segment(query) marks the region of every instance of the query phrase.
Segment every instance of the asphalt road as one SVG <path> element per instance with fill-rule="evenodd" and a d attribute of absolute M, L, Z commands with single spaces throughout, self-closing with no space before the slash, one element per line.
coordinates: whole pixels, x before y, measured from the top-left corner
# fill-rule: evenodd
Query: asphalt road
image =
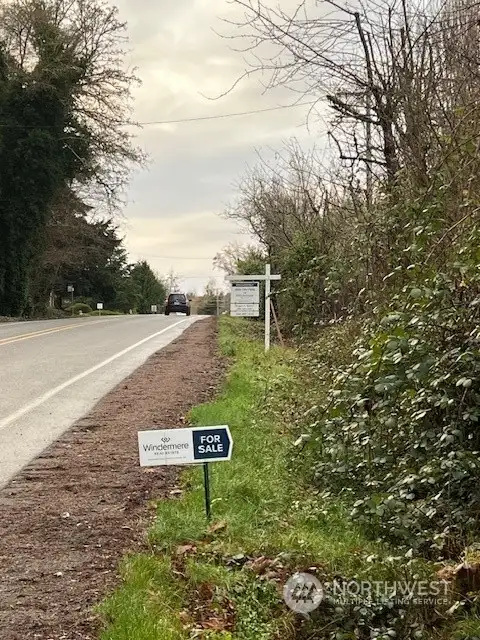
<path fill-rule="evenodd" d="M 0 486 L 2 486 L 95 405 L 97 401 L 140 365 L 152 354 L 177 337 L 198 318 L 179 315 L 149 315 L 139 316 L 86 317 L 52 321 L 9 323 L 0 324 Z"/>

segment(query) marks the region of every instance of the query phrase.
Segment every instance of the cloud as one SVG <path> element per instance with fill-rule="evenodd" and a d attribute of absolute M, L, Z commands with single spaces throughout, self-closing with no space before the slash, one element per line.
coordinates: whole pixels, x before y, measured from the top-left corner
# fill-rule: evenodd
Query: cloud
<path fill-rule="evenodd" d="M 125 226 L 127 247 L 133 260 L 147 260 L 155 271 L 165 275 L 172 270 L 179 275 L 183 289 L 201 291 L 210 278 L 214 278 L 219 286 L 223 285 L 224 274 L 214 270 L 212 263 L 213 257 L 225 244 L 225 238 L 245 243 L 249 241 L 249 236 L 241 233 L 233 223 L 219 220 L 215 214 L 209 211 L 196 211 L 179 217 L 168 213 L 162 218 L 147 218 L 139 216 L 131 216 Z"/>
<path fill-rule="evenodd" d="M 151 157 L 150 169 L 134 175 L 129 193 L 129 203 L 125 212 L 127 245 L 134 259 L 143 256 L 159 271 L 174 269 L 189 276 L 189 282 L 198 282 L 197 289 L 203 287 L 212 271 L 212 258 L 223 246 L 237 238 L 238 228 L 217 216 L 235 195 L 234 185 L 248 166 L 256 163 L 256 148 L 275 148 L 292 135 L 307 140 L 308 134 L 304 126 L 308 106 L 243 116 L 144 126 L 138 137 L 138 143 Z M 221 23 L 220 16 L 234 20 L 243 16 L 234 4 L 218 0 L 122 0 L 119 4 L 120 16 L 128 22 L 131 47 L 130 62 L 136 66 L 143 85 L 135 92 L 135 118 L 143 123 L 208 117 L 254 110 L 292 103 L 292 94 L 284 87 L 265 93 L 257 77 L 246 78 L 229 94 L 217 101 L 206 98 L 225 92 L 243 72 L 245 65 L 242 55 L 231 50 L 232 42 L 216 35 L 213 29 L 234 33 L 235 28 Z M 295 0 L 284 0 L 283 9 L 297 5 Z"/>

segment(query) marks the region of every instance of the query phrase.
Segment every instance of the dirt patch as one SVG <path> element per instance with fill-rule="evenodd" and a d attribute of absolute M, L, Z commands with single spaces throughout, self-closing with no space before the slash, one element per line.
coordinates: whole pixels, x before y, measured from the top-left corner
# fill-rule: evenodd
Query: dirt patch
<path fill-rule="evenodd" d="M 92 606 L 116 585 L 118 562 L 124 553 L 142 546 L 148 500 L 168 496 L 177 483 L 179 468 L 158 466 L 153 473 L 138 467 L 137 431 L 157 425 L 169 427 L 182 426 L 186 412 L 193 406 L 211 398 L 220 380 L 223 366 L 216 354 L 215 320 L 209 319 L 196 322 L 179 338 L 157 353 L 99 403 L 94 410 L 31 464 L 0 492 L 0 640 L 89 640 L 97 637 L 99 622 L 92 613 Z"/>

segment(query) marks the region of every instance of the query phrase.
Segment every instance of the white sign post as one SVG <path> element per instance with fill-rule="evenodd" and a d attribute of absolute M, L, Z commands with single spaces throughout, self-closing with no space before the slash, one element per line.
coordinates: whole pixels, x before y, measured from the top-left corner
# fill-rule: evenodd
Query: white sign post
<path fill-rule="evenodd" d="M 209 466 L 209 462 L 227 461 L 231 460 L 233 441 L 229 428 L 226 424 L 218 426 L 182 428 L 178 429 L 151 430 L 138 432 L 138 438 L 140 466 L 155 466 L 193 464 L 203 464 L 206 515 L 209 521 L 211 517 Z"/>
<path fill-rule="evenodd" d="M 247 282 L 256 282 L 257 286 L 259 281 L 265 281 L 265 351 L 268 351 L 270 347 L 270 332 L 271 310 L 270 306 L 271 284 L 271 280 L 280 280 L 282 275 L 276 274 L 271 274 L 271 268 L 270 264 L 266 264 L 265 269 L 265 275 L 242 275 L 238 274 L 234 275 L 226 276 L 226 280 L 232 282 L 232 306 L 231 315 L 253 315 L 255 314 L 237 313 L 233 313 L 234 309 L 238 308 L 238 302 L 235 307 L 233 303 L 234 297 L 234 283 L 239 283 L 244 286 Z"/>
<path fill-rule="evenodd" d="M 71 297 L 72 313 L 72 317 L 74 314 L 73 306 L 74 296 L 74 286 L 72 285 L 67 285 L 67 292 L 70 293 L 71 293 Z"/>

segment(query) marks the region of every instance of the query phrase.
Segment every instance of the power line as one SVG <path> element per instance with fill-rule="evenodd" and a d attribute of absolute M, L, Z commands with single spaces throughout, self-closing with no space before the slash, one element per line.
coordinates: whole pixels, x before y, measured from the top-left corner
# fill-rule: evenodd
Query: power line
<path fill-rule="evenodd" d="M 132 255 L 140 256 L 146 258 L 152 258 L 166 260 L 172 259 L 175 260 L 185 260 L 206 261 L 204 260 L 212 261 L 212 256 L 200 257 L 174 256 L 169 255 L 147 254 L 140 252 L 135 252 L 131 251 L 133 252 L 128 252 Z"/>
<path fill-rule="evenodd" d="M 157 125 L 174 124 L 205 121 L 252 115 L 281 110 L 289 109 L 302 106 L 313 105 L 317 101 L 308 101 L 304 102 L 300 102 L 289 105 L 282 105 L 261 109 L 213 115 L 209 116 L 201 116 L 171 120 L 148 121 L 127 123 L 117 123 L 121 126 L 128 126 L 132 127 L 137 126 L 143 127 Z M 24 125 L 13 123 L 0 122 L 0 127 L 10 127 L 18 129 L 37 129 L 35 128 L 46 129 L 56 127 L 56 125 L 46 126 L 48 125 Z M 84 137 L 73 132 L 72 138 L 79 138 Z"/>
<path fill-rule="evenodd" d="M 184 123 L 210 120 L 214 120 L 233 117 L 250 115 L 274 111 L 315 104 L 316 101 L 309 101 L 307 102 L 301 102 L 289 105 L 281 105 L 279 106 L 241 112 L 237 112 L 207 116 L 203 116 L 179 119 L 175 120 L 151 121 L 137 123 L 141 126 Z"/>
<path fill-rule="evenodd" d="M 213 273 L 205 274 L 198 274 L 194 275 L 184 274 L 177 274 L 178 279 L 202 279 L 209 278 L 216 279 L 225 278 L 225 274 L 216 274 L 212 272 Z M 168 276 L 167 274 L 167 278 L 168 280 Z"/>

